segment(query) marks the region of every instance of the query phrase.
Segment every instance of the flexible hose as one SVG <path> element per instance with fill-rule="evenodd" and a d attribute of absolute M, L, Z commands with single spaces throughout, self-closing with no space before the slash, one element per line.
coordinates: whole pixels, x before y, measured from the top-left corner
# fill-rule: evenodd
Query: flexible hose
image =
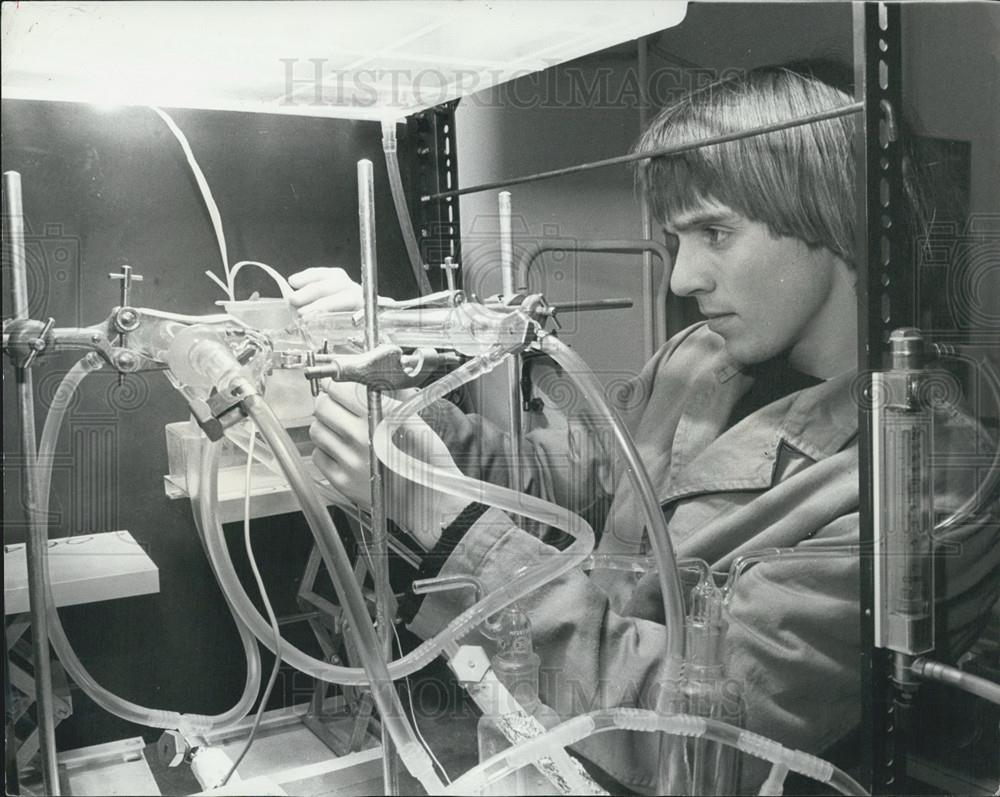
<path fill-rule="evenodd" d="M 469 501 L 480 501 L 567 531 L 575 538 L 569 548 L 519 575 L 453 619 L 443 631 L 406 656 L 388 664 L 389 675 L 394 680 L 415 672 L 497 612 L 554 579 L 579 566 L 593 549 L 593 532 L 583 519 L 563 508 L 545 501 L 422 463 L 395 448 L 391 440 L 396 427 L 447 394 L 490 371 L 503 361 L 510 351 L 498 348 L 472 360 L 414 396 L 390 413 L 376 431 L 373 443 L 376 455 L 403 475 L 426 486 L 450 492 Z M 240 615 L 260 641 L 269 647 L 273 645 L 269 627 L 249 598 L 235 574 L 216 513 L 218 453 L 217 445 L 205 448 L 201 469 L 205 493 L 200 503 L 201 525 L 212 565 L 226 593 L 230 595 Z M 316 678 L 337 683 L 358 685 L 368 683 L 368 674 L 362 669 L 333 665 L 310 656 L 290 644 L 285 644 L 282 657 L 291 665 Z M 677 606 L 681 608 L 681 623 L 673 637 L 673 646 L 683 645 L 683 613 L 679 587 L 676 583 L 665 591 L 665 603 L 676 595 Z M 668 541 L 667 557 L 659 556 L 658 567 L 663 581 L 677 574 Z M 322 513 L 330 527 L 330 534 L 336 534 L 324 506 Z M 305 491 L 308 479 L 303 472 L 301 488 Z M 298 456 L 293 447 L 288 453 L 289 460 Z M 327 560 L 327 566 L 334 572 L 334 562 Z M 637 469 L 632 467 L 633 479 Z"/>
<path fill-rule="evenodd" d="M 280 627 L 254 553 L 251 537 L 251 513 L 252 481 L 256 432 L 252 427 L 245 472 L 243 506 L 243 526 L 244 548 L 262 602 L 272 627 L 276 645 L 280 650 Z M 249 733 L 240 752 L 218 786 L 224 787 L 228 784 L 249 752 L 256 738 L 259 727 L 280 671 L 281 660 L 279 655 L 275 660 L 263 694 L 260 699 Z"/>
<path fill-rule="evenodd" d="M 396 745 L 397 753 L 408 769 L 432 795 L 444 787 L 434 770 L 432 761 L 417 739 L 405 713 L 399 695 L 392 682 L 382 650 L 382 644 L 373 624 L 350 560 L 326 507 L 312 487 L 312 481 L 303 467 L 296 447 L 265 400 L 253 391 L 240 402 L 271 447 L 283 470 L 291 488 L 299 500 L 300 506 L 327 567 L 368 678 L 373 699 L 379 711 L 382 723 Z"/>
<path fill-rule="evenodd" d="M 396 121 L 382 121 L 382 144 L 385 157 L 391 193 L 408 257 L 420 294 L 425 295 L 431 293 L 432 289 L 424 267 L 405 196 L 397 153 Z"/>
<path fill-rule="evenodd" d="M 233 266 L 229 273 L 230 283 L 235 293 L 235 279 L 239 272 L 246 266 L 253 266 L 263 271 L 270 276 L 279 289 L 282 298 L 287 300 L 291 295 L 294 292 L 286 278 L 270 265 L 256 261 L 240 261 Z M 229 298 L 235 302 L 235 294 Z"/>
<path fill-rule="evenodd" d="M 628 465 L 627 472 L 643 502 L 653 546 L 663 596 L 670 655 L 679 660 L 683 655 L 683 600 L 677 575 L 677 564 L 661 510 L 633 442 L 624 426 L 603 399 L 601 387 L 583 361 L 553 336 L 543 338 L 542 350 L 552 356 L 572 377 L 583 390 L 590 403 L 616 431 L 616 437 L 623 450 Z M 483 499 L 467 492 L 468 486 L 478 484 L 475 480 L 421 463 L 394 446 L 392 436 L 405 418 L 424 409 L 439 397 L 454 389 L 446 377 L 403 404 L 388 415 L 377 431 L 374 445 L 378 458 L 406 477 L 435 489 L 444 489 L 476 501 Z M 517 514 L 525 514 L 522 506 L 494 503 L 493 497 L 506 499 L 508 491 L 492 486 L 491 495 L 484 501 Z"/>
<path fill-rule="evenodd" d="M 448 794 L 476 793 L 556 749 L 575 744 L 593 735 L 614 730 L 669 733 L 673 735 L 700 738 L 725 745 L 770 762 L 782 765 L 793 771 L 828 785 L 840 793 L 850 795 L 868 795 L 867 791 L 851 777 L 832 764 L 813 755 L 787 748 L 777 742 L 718 720 L 684 714 L 665 715 L 645 709 L 614 708 L 600 710 L 577 716 L 536 737 L 523 741 L 495 755 L 454 781 L 447 790 Z"/>
<path fill-rule="evenodd" d="M 103 367 L 103 362 L 96 354 L 90 353 L 81 358 L 63 377 L 53 397 L 46 419 L 39 444 L 39 460 L 38 487 L 40 496 L 45 504 L 46 514 L 50 493 L 53 459 L 58 439 L 66 414 L 81 383 L 85 377 Z"/>
<path fill-rule="evenodd" d="M 472 501 L 487 503 L 513 513 L 563 528 L 577 526 L 593 539 L 589 526 L 571 512 L 530 496 L 476 480 L 417 460 L 395 446 L 393 436 L 406 418 L 428 408 L 433 402 L 493 368 L 506 357 L 509 351 L 497 350 L 473 360 L 414 396 L 389 413 L 375 432 L 373 447 L 380 460 L 403 476 L 433 489 L 449 492 Z M 627 473 L 644 505 L 664 603 L 668 668 L 666 679 L 671 682 L 678 674 L 683 661 L 684 629 L 684 609 L 676 561 L 664 518 L 634 444 L 624 426 L 604 400 L 601 387 L 588 367 L 551 334 L 543 339 L 542 348 L 574 378 L 592 405 L 614 429 L 628 464 Z M 510 597 L 515 592 L 526 594 L 555 578 L 544 563 L 527 571 L 492 593 L 454 620 L 446 630 L 457 627 L 474 611 L 479 623 L 522 596 Z M 583 563 L 589 550 L 580 557 L 580 537 L 571 531 L 576 539 L 560 558 L 566 560 L 559 568 L 559 575 Z M 542 512 L 558 509 L 556 516 L 535 514 L 535 506 Z"/>
<path fill-rule="evenodd" d="M 910 664 L 912 671 L 923 679 L 951 685 L 968 693 L 1000 706 L 1000 685 L 987 679 L 945 664 L 921 657 L 919 657 Z"/>
<path fill-rule="evenodd" d="M 243 718 L 250 710 L 259 690 L 261 678 L 260 653 L 253 636 L 239 620 L 230 602 L 230 609 L 237 624 L 247 663 L 245 687 L 239 701 L 226 712 L 215 715 L 183 714 L 176 712 L 148 708 L 119 697 L 98 684 L 76 655 L 60 621 L 54 598 L 46 557 L 43 580 L 48 596 L 49 636 L 57 655 L 72 679 L 96 703 L 109 712 L 127 721 L 146 726 L 165 729 L 177 729 L 186 734 L 202 734 L 208 730 L 229 725 Z M 101 367 L 101 360 L 95 355 L 87 355 L 73 366 L 59 385 L 46 419 L 41 438 L 39 454 L 39 517 L 47 517 L 54 457 L 59 434 L 72 399 L 79 385 L 86 376 Z"/>
<path fill-rule="evenodd" d="M 542 350 L 551 356 L 583 390 L 591 406 L 613 430 L 627 466 L 627 475 L 635 488 L 646 516 L 647 530 L 656 562 L 663 603 L 668 663 L 675 662 L 679 669 L 684 653 L 684 607 L 676 558 L 664 515 L 645 468 L 642 463 L 634 442 L 625 425 L 604 399 L 602 387 L 591 370 L 579 356 L 552 334 L 542 339 Z"/>
<path fill-rule="evenodd" d="M 423 668 L 441 653 L 453 649 L 455 642 L 475 629 L 490 616 L 543 585 L 580 565 L 593 548 L 594 536 L 590 526 L 579 516 L 557 505 L 459 475 L 457 483 L 439 484 L 444 489 L 448 489 L 470 501 L 482 501 L 566 531 L 575 539 L 568 548 L 521 574 L 456 617 L 438 634 L 407 655 L 388 664 L 392 680 L 402 678 Z M 217 513 L 217 476 L 219 456 L 219 446 L 206 446 L 202 457 L 200 482 L 205 486 L 198 506 L 199 520 L 210 562 L 225 593 L 230 596 L 239 615 L 262 644 L 273 650 L 270 627 L 250 599 L 237 576 L 227 549 Z M 379 439 L 392 435 L 387 423 L 395 423 L 495 368 L 504 358 L 505 352 L 497 350 L 472 360 L 419 393 L 390 414 L 376 430 L 375 442 L 376 454 L 380 451 Z M 282 645 L 282 657 L 290 665 L 317 679 L 340 684 L 363 685 L 368 683 L 368 675 L 363 669 L 334 665 L 311 656 L 286 641 Z M 426 463 L 410 460 L 410 466 L 416 475 L 431 469 Z M 383 439 L 382 456 L 386 452 Z"/>
<path fill-rule="evenodd" d="M 225 277 L 225 284 L 211 271 L 204 272 L 226 292 L 229 299 L 233 299 L 233 289 L 226 242 L 220 213 L 210 187 L 185 135 L 170 115 L 158 107 L 149 106 L 161 119 L 179 143 L 194 177 L 209 216 L 216 239 Z"/>

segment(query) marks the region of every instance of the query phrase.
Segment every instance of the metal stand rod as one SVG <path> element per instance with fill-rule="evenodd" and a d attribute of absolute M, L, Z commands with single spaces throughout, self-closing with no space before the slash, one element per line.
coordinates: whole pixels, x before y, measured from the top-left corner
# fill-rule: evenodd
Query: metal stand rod
<path fill-rule="evenodd" d="M 643 327 L 645 360 L 652 358 L 655 350 L 655 341 L 654 312 L 649 312 L 654 290 L 652 266 L 652 253 L 648 250 L 644 250 L 642 256 L 641 287 L 644 303 Z M 647 40 L 644 36 L 637 41 L 637 75 L 640 93 L 639 114 L 640 135 L 647 127 L 649 102 L 648 89 L 648 57 Z M 641 234 L 643 239 L 649 240 L 652 235 L 652 228 L 646 182 L 646 172 L 643 168 L 640 172 L 641 178 L 640 205 Z"/>
<path fill-rule="evenodd" d="M 10 678 L 9 645 L 7 635 L 7 627 L 5 622 L 4 633 L 4 657 L 3 661 L 5 716 L 5 794 L 12 795 L 20 795 L 19 776 L 17 761 L 17 752 L 14 745 L 15 737 L 15 724 L 12 703 L 12 689 Z"/>
<path fill-rule="evenodd" d="M 513 295 L 514 291 L 512 224 L 512 213 L 511 194 L 507 191 L 501 191 L 498 196 L 498 217 L 499 221 L 501 277 L 502 281 L 501 292 L 507 298 Z"/>
<path fill-rule="evenodd" d="M 521 360 L 520 355 L 514 354 L 507 362 L 509 403 L 510 461 L 510 488 L 521 493 L 523 489 L 523 483 L 521 471 L 521 438 L 522 428 L 520 386 Z M 501 264 L 502 292 L 505 300 L 509 300 L 515 293 L 515 281 L 513 251 L 511 193 L 503 190 L 499 195 L 500 260 Z"/>
<path fill-rule="evenodd" d="M 56 753 L 50 654 L 48 641 L 47 598 L 43 585 L 47 564 L 47 528 L 38 513 L 37 478 L 37 449 L 32 376 L 30 369 L 17 367 L 15 371 L 24 463 L 24 502 L 29 528 L 26 544 L 26 553 L 36 699 L 37 723 L 45 793 L 52 795 L 60 795 Z M 29 317 L 23 214 L 20 173 L 10 171 L 3 174 L 3 186 L 6 205 L 4 216 L 4 235 L 10 248 L 11 276 L 14 318 L 21 320 Z"/>
<path fill-rule="evenodd" d="M 388 556 L 388 535 L 384 488 L 384 475 L 382 465 L 375 456 L 372 443 L 375 430 L 382 419 L 382 390 L 369 386 L 367 390 L 368 431 L 369 440 L 372 533 L 371 554 L 375 590 L 376 620 L 385 661 L 390 661 L 392 657 L 393 599 L 389 577 Z M 379 344 L 379 336 L 377 312 L 378 294 L 373 166 L 371 161 L 363 158 L 357 166 L 362 291 L 365 317 L 365 348 L 370 351 Z M 397 759 L 392 741 L 387 729 L 387 722 L 381 722 L 381 741 L 383 748 L 382 767 L 385 795 L 397 795 L 399 791 Z"/>

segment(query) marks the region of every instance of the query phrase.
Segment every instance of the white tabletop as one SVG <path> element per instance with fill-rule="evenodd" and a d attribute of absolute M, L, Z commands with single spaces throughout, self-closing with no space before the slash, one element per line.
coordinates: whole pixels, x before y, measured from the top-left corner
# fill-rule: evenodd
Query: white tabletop
<path fill-rule="evenodd" d="M 158 569 L 142 547 L 127 530 L 86 534 L 50 540 L 48 549 L 50 577 L 57 606 L 68 606 L 160 592 Z M 25 544 L 4 545 L 4 614 L 9 615 L 29 612 Z"/>

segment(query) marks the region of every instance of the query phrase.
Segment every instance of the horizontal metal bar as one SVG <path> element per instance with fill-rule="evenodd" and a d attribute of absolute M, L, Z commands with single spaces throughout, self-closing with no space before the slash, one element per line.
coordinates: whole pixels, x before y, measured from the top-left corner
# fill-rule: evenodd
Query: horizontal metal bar
<path fill-rule="evenodd" d="M 421 196 L 420 201 L 425 204 L 435 200 L 459 196 L 552 178 L 585 171 L 642 160 L 672 155 L 799 126 L 858 113 L 863 110 L 863 102 L 856 102 L 806 116 L 712 137 L 699 141 L 638 153 L 633 153 L 576 165 L 468 187 Z"/>
<path fill-rule="evenodd" d="M 607 298 L 564 303 L 556 303 L 550 306 L 550 311 L 554 313 L 568 313 L 599 310 L 625 309 L 634 307 L 634 301 L 629 298 Z"/>
<path fill-rule="evenodd" d="M 655 298 L 644 291 L 643 302 L 644 319 L 652 317 L 654 329 L 654 349 L 666 342 L 666 306 L 673 261 L 669 252 L 663 244 L 651 239 L 601 239 L 570 241 L 554 239 L 542 239 L 527 246 L 519 261 L 516 276 L 516 290 L 525 294 L 529 289 L 529 278 L 532 265 L 543 253 L 552 251 L 617 253 L 621 254 L 648 253 L 654 254 L 661 260 L 662 274 Z M 646 351 L 647 359 L 652 356 L 653 351 Z"/>

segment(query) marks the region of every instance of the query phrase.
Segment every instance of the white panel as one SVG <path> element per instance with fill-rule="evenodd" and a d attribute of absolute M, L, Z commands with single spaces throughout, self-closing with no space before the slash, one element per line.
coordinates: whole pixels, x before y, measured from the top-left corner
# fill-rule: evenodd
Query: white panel
<path fill-rule="evenodd" d="M 128 531 L 116 531 L 54 539 L 49 542 L 48 557 L 53 594 L 57 606 L 67 606 L 154 593 L 159 591 L 158 569 L 141 546 Z M 29 611 L 25 545 L 17 544 L 4 546 L 4 608 L 5 616 Z"/>
<path fill-rule="evenodd" d="M 565 2 L 561 0 L 390 2 L 256 2 L 4 3 L 2 8 L 3 94 L 10 98 L 83 101 L 104 104 L 137 104 L 373 119 L 398 117 L 576 57 L 676 25 L 684 18 L 686 3 L 661 0 Z"/>

